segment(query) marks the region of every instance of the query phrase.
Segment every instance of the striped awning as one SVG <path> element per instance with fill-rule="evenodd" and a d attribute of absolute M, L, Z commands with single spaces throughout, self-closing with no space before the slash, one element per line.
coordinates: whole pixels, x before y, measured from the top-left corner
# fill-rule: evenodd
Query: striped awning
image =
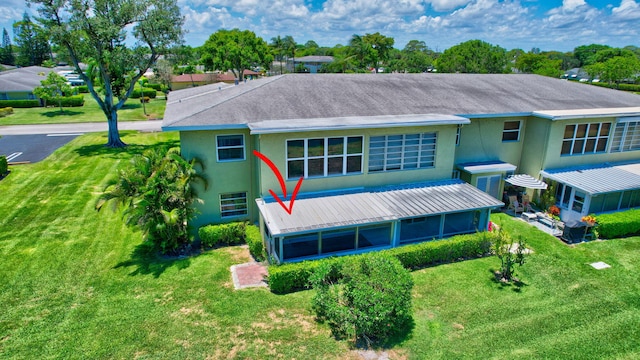
<path fill-rule="evenodd" d="M 516 186 L 533 189 L 547 189 L 547 184 L 544 182 L 534 178 L 527 174 L 519 174 L 508 177 L 510 178 L 505 179 L 505 182 L 509 183 Z"/>

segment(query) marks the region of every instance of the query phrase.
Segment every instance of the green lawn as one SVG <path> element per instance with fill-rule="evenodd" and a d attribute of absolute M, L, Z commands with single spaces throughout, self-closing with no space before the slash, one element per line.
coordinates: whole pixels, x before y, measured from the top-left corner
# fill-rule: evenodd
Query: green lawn
<path fill-rule="evenodd" d="M 84 94 L 85 100 L 84 106 L 78 107 L 63 108 L 65 112 L 61 113 L 59 107 L 35 108 L 14 108 L 14 114 L 4 117 L 0 117 L 0 126 L 9 125 L 41 124 L 60 123 L 99 122 L 106 121 L 106 117 L 96 102 L 90 94 Z M 118 121 L 132 121 L 152 119 L 160 119 L 163 117 L 166 104 L 165 96 L 159 93 L 158 97 L 149 101 L 146 105 L 146 111 L 149 116 L 145 116 L 143 106 L 138 99 L 128 99 L 124 106 L 118 113 Z"/>
<path fill-rule="evenodd" d="M 93 211 L 94 200 L 106 178 L 134 154 L 159 144 L 178 144 L 177 133 L 136 134 L 124 132 L 123 140 L 130 144 L 126 152 L 104 148 L 106 134 L 81 135 L 41 163 L 11 167 L 11 174 L 0 182 L 0 305 L 0 358 L 31 359 L 35 358 L 198 359 L 208 358 L 273 359 L 356 359 L 347 342 L 332 339 L 327 326 L 315 323 L 309 306 L 312 291 L 276 296 L 264 288 L 233 291 L 229 266 L 247 261 L 246 252 L 236 247 L 209 251 L 191 258 L 167 259 L 145 256 L 139 234 L 124 226 L 117 213 Z M 441 359 L 462 358 L 611 358 L 630 359 L 640 357 L 640 287 L 638 280 L 640 257 L 640 237 L 584 244 L 571 248 L 519 221 L 498 214 L 493 218 L 514 234 L 526 234 L 535 252 L 519 273 L 525 285 L 518 287 L 495 284 L 491 271 L 499 264 L 495 257 L 438 266 L 414 272 L 414 331 L 389 351 L 391 358 Z M 603 260 L 614 267 L 596 272 L 587 263 Z"/>

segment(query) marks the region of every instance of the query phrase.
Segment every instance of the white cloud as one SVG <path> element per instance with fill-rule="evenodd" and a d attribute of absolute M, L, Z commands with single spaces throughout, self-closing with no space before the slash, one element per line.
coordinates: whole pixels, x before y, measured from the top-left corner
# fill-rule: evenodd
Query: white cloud
<path fill-rule="evenodd" d="M 427 1 L 435 11 L 442 12 L 447 12 L 468 4 L 473 1 L 469 0 L 433 0 L 431 1 Z"/>
<path fill-rule="evenodd" d="M 577 8 L 586 4 L 584 0 L 563 0 L 563 4 L 562 9 L 566 11 L 573 11 Z"/>
<path fill-rule="evenodd" d="M 612 8 L 612 14 L 614 18 L 621 20 L 636 20 L 640 19 L 640 5 L 633 0 L 622 0 L 619 7 Z"/>

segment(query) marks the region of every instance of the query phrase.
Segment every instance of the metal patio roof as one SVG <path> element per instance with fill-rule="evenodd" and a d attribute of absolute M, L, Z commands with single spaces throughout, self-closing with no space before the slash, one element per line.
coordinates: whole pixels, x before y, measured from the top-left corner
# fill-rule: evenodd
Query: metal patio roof
<path fill-rule="evenodd" d="M 640 189 L 640 163 L 634 163 L 614 164 L 607 163 L 586 167 L 576 167 L 546 170 L 541 171 L 541 175 L 545 178 L 557 181 L 581 190 L 592 195 L 636 189 Z"/>
<path fill-rule="evenodd" d="M 456 180 L 444 182 L 416 184 L 405 187 L 371 189 L 356 193 L 309 198 L 295 199 L 292 213 L 288 214 L 277 202 L 256 199 L 258 207 L 272 235 L 283 235 L 317 231 L 327 229 L 378 223 L 392 221 L 399 219 L 499 207 L 505 204 L 469 184 Z"/>

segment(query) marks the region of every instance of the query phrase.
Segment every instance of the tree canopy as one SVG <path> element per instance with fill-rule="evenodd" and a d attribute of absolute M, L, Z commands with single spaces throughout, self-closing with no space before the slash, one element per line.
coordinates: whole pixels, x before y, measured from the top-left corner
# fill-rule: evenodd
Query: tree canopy
<path fill-rule="evenodd" d="M 28 3 L 39 5 L 40 21 L 47 30 L 52 41 L 66 49 L 75 68 L 87 85 L 90 93 L 97 102 L 106 116 L 109 126 L 108 147 L 121 147 L 126 146 L 120 138 L 117 126 L 117 114 L 131 94 L 138 80 L 155 61 L 172 46 L 182 41 L 183 32 L 182 27 L 184 20 L 180 13 L 176 0 L 28 0 Z M 80 66 L 80 62 L 88 62 L 90 66 L 85 72 Z M 101 92 L 94 86 L 97 80 L 101 85 Z M 129 35 L 133 37 L 135 42 L 128 40 Z"/>
<path fill-rule="evenodd" d="M 466 73 L 503 73 L 507 72 L 506 50 L 499 46 L 490 44 L 480 40 L 470 40 L 447 49 L 437 61 L 437 67 L 439 72 L 455 73 L 455 72 Z"/>
<path fill-rule="evenodd" d="M 18 50 L 17 55 L 15 60 L 15 64 L 21 66 L 28 66 L 41 65 L 43 61 L 49 59 L 50 55 L 50 48 L 47 35 L 42 27 L 32 21 L 28 14 L 25 12 L 21 21 L 14 23 L 13 27 L 15 44 Z"/>
<path fill-rule="evenodd" d="M 254 32 L 247 30 L 242 31 L 236 28 L 231 30 L 222 29 L 211 35 L 202 47 L 203 53 L 202 59 L 206 69 L 211 70 L 232 71 L 235 77 L 241 81 L 243 80 L 244 70 L 259 66 L 269 68 L 273 58 L 266 42 L 261 38 L 256 36 Z"/>
<path fill-rule="evenodd" d="M 62 98 L 72 95 L 72 88 L 67 82 L 66 78 L 52 71 L 48 74 L 46 79 L 41 81 L 41 86 L 35 88 L 33 92 L 38 97 L 48 102 L 57 102 L 60 108 L 60 112 L 63 113 Z"/>

